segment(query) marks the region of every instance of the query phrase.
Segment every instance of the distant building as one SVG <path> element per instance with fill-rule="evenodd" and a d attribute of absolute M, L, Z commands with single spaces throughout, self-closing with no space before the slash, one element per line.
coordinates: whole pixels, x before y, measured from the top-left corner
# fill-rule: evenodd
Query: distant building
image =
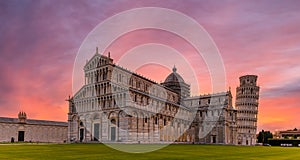
<path fill-rule="evenodd" d="M 300 139 L 300 130 L 295 128 L 296 129 L 290 130 L 280 131 L 276 131 L 274 135 L 274 139 Z"/>
<path fill-rule="evenodd" d="M 27 119 L 27 116 L 25 112 L 19 112 L 18 117 L 19 118 L 14 118 L 0 117 L 0 142 L 12 142 L 10 141 L 19 142 L 50 142 L 61 143 L 67 140 L 67 123 L 65 122 L 52 121 L 40 120 Z"/>
<path fill-rule="evenodd" d="M 79 91 L 69 98 L 68 129 L 68 141 L 77 141 L 88 142 L 90 141 L 130 143 L 162 143 L 166 142 L 197 143 L 237 144 L 246 145 L 254 145 L 256 141 L 255 135 L 257 126 L 258 96 L 259 88 L 256 84 L 257 76 L 249 75 L 240 78 L 241 84 L 237 89 L 237 97 L 236 110 L 232 104 L 232 96 L 230 90 L 219 93 L 190 97 L 190 87 L 178 73 L 176 67 L 167 77 L 163 83 L 158 83 L 121 67 L 113 63 L 113 59 L 108 56 L 100 55 L 97 50 L 92 58 L 87 62 L 84 68 L 85 83 Z"/>
<path fill-rule="evenodd" d="M 269 144 L 273 146 L 286 146 L 290 147 L 291 146 L 300 147 L 300 130 L 295 128 L 296 129 L 290 130 L 280 131 L 276 131 L 273 136 L 273 138 L 268 140 Z"/>

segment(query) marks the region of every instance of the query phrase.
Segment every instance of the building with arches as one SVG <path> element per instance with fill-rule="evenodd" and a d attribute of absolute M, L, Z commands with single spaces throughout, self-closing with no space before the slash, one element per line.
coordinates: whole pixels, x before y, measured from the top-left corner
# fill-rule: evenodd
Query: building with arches
<path fill-rule="evenodd" d="M 163 83 L 158 83 L 126 69 L 113 63 L 113 59 L 108 56 L 100 55 L 96 49 L 96 52 L 90 60 L 85 64 L 84 69 L 85 83 L 80 90 L 68 99 L 69 103 L 68 124 L 68 141 L 86 142 L 95 141 L 106 143 L 170 143 L 174 142 L 181 143 L 207 143 L 230 144 L 238 144 L 237 139 L 238 134 L 237 121 L 237 115 L 239 112 L 233 107 L 231 91 L 190 97 L 190 87 L 178 73 L 176 67 L 167 77 Z"/>
<path fill-rule="evenodd" d="M 259 92 L 259 88 L 257 85 L 257 76 L 255 75 L 246 75 L 240 77 L 240 85 L 236 90 L 236 100 L 237 118 L 238 140 L 238 144 L 245 145 L 254 145 L 256 142 L 257 120 L 258 108 Z"/>

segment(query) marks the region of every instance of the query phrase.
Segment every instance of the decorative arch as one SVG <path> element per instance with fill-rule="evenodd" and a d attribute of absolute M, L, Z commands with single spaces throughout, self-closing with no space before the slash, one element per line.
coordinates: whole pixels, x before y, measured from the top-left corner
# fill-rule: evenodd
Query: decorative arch
<path fill-rule="evenodd" d="M 118 117 L 118 113 L 114 112 L 116 111 L 111 111 L 110 113 L 109 111 L 108 118 L 110 120 L 113 118 L 117 118 Z"/>
<path fill-rule="evenodd" d="M 93 120 L 100 120 L 101 118 L 100 114 L 98 113 L 93 113 L 93 115 L 91 116 Z"/>

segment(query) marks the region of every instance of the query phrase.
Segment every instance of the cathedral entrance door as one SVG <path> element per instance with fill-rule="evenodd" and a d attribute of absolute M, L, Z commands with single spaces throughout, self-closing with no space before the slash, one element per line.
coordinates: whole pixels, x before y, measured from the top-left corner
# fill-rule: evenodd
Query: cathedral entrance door
<path fill-rule="evenodd" d="M 18 140 L 19 142 L 23 142 L 24 140 L 25 131 L 18 131 Z"/>
<path fill-rule="evenodd" d="M 212 139 L 212 143 L 216 143 L 216 136 L 213 136 Z"/>
<path fill-rule="evenodd" d="M 99 141 L 99 123 L 95 123 L 94 126 L 94 139 L 92 140 L 96 141 Z"/>
<path fill-rule="evenodd" d="M 82 142 L 84 137 L 84 129 L 80 129 L 80 133 L 79 138 L 80 138 L 80 142 Z"/>
<path fill-rule="evenodd" d="M 111 141 L 115 141 L 116 139 L 116 127 L 111 127 Z"/>

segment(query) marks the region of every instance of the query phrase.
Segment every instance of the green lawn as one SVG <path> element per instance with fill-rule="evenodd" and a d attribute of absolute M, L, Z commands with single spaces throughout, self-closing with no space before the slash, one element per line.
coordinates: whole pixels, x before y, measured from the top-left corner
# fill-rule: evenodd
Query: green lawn
<path fill-rule="evenodd" d="M 20 159 L 24 160 L 35 159 L 84 159 L 109 159 L 113 160 L 118 159 L 133 159 L 131 160 L 140 159 L 162 159 L 160 160 L 169 159 L 174 159 L 178 160 L 183 159 L 189 159 L 193 160 L 202 159 L 263 159 L 300 159 L 300 147 L 276 147 L 254 146 L 250 147 L 244 146 L 233 146 L 211 145 L 170 145 L 162 149 L 153 152 L 145 153 L 127 153 L 115 150 L 102 144 L 0 144 L 0 159 Z M 143 147 L 143 144 L 128 145 L 128 147 L 136 148 Z"/>

